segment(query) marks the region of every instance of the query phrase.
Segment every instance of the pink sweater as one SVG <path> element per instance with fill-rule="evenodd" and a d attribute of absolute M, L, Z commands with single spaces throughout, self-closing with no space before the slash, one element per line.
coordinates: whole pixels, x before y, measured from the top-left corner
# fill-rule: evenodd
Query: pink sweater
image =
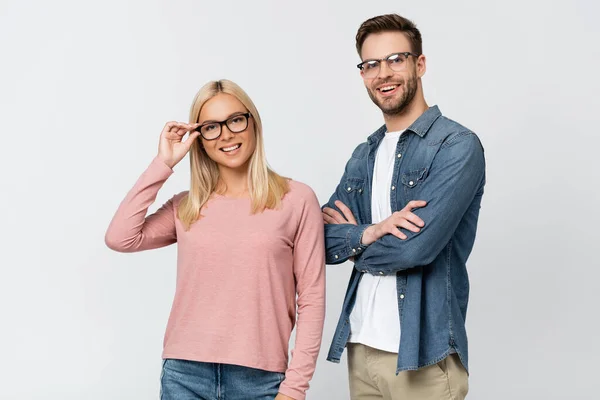
<path fill-rule="evenodd" d="M 324 230 L 320 207 L 314 192 L 302 183 L 291 181 L 289 193 L 284 197 L 281 209 L 250 215 L 250 199 L 235 199 L 214 195 L 202 211 L 203 217 L 186 232 L 176 216 L 178 204 L 186 192 L 174 196 L 152 215 L 146 216 L 148 207 L 155 201 L 158 191 L 174 171 L 156 157 L 121 203 L 106 233 L 105 242 L 111 249 L 122 252 L 133 252 L 163 247 L 177 242 L 178 248 L 176 291 L 164 339 L 163 357 L 204 362 L 232 364 L 285 373 L 280 392 L 295 399 L 303 399 L 314 371 L 321 343 L 325 309 L 325 281 Z M 295 322 L 297 326 L 295 347 L 288 367 L 288 343 Z"/>

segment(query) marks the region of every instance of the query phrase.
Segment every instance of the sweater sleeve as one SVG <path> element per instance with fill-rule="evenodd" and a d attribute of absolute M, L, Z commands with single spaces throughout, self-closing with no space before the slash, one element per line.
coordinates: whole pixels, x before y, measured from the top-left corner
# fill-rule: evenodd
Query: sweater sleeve
<path fill-rule="evenodd" d="M 294 273 L 296 281 L 297 303 L 297 317 L 295 346 L 292 352 L 292 359 L 286 372 L 286 376 L 279 389 L 280 393 L 298 400 L 304 400 L 306 391 L 309 387 L 309 382 L 314 373 L 317 359 L 321 344 L 325 311 L 325 262 L 324 225 L 320 207 L 315 194 L 310 188 L 304 186 L 306 193 L 302 196 L 303 203 L 297 206 L 297 210 L 301 213 L 294 243 Z"/>
<path fill-rule="evenodd" d="M 105 234 L 105 243 L 111 249 L 120 252 L 135 252 L 167 246 L 177 241 L 176 235 L 173 197 L 169 200 L 153 214 L 146 216 L 149 206 L 153 204 L 160 189 L 174 171 L 158 158 L 154 158 L 152 162 L 140 177 L 121 203 L 116 212 Z"/>

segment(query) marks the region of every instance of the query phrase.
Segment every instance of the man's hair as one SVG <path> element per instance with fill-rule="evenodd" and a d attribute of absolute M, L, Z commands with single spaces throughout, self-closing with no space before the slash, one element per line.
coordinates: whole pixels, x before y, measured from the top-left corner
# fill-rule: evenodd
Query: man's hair
<path fill-rule="evenodd" d="M 418 55 L 422 55 L 422 42 L 421 33 L 413 22 L 397 14 L 387 14 L 371 18 L 363 22 L 359 28 L 356 37 L 356 48 L 360 57 L 364 42 L 369 35 L 385 32 L 402 32 L 411 43 L 411 51 Z"/>

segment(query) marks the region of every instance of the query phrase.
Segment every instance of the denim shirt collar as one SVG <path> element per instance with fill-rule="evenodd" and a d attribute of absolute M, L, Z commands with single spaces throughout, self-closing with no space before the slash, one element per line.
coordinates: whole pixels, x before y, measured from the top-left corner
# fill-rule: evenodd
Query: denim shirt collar
<path fill-rule="evenodd" d="M 407 128 L 407 130 L 413 132 L 422 138 L 425 136 L 435 121 L 442 115 L 437 105 L 429 108 Z M 379 128 L 379 129 L 369 136 L 367 140 L 369 144 L 376 144 L 380 142 L 383 138 L 387 129 L 385 124 Z"/>

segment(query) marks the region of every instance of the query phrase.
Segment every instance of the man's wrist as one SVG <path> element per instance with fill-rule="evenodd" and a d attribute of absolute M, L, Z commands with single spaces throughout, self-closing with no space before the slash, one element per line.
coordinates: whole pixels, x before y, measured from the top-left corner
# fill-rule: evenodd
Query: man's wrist
<path fill-rule="evenodd" d="M 361 245 L 365 246 L 369 246 L 371 244 L 375 241 L 374 236 L 375 225 L 371 225 L 366 229 L 364 231 L 360 241 Z"/>

